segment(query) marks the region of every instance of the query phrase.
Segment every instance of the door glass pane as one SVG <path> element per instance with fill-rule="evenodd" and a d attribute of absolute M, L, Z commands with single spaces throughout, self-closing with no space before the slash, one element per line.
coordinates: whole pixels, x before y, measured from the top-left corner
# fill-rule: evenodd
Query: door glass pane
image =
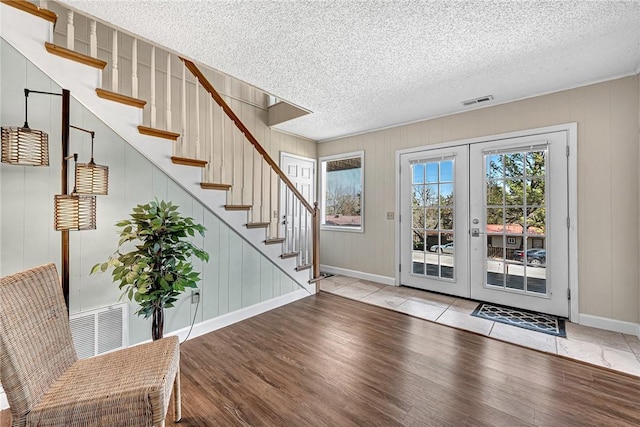
<path fill-rule="evenodd" d="M 426 186 L 425 185 L 424 195 L 425 205 L 428 206 L 438 206 L 438 185 L 436 184 L 430 184 Z"/>
<path fill-rule="evenodd" d="M 417 164 L 413 169 L 413 175 L 412 177 L 413 181 L 411 181 L 415 184 L 419 184 L 424 183 L 424 173 L 425 175 L 424 165 L 421 164 Z"/>
<path fill-rule="evenodd" d="M 545 186 L 546 182 L 544 178 L 542 179 L 528 179 L 526 182 L 526 198 L 530 207 L 535 205 L 540 206 L 545 206 Z"/>
<path fill-rule="evenodd" d="M 517 178 L 515 179 L 507 179 L 505 182 L 505 186 L 504 190 L 505 196 L 505 205 L 510 206 L 522 206 L 524 201 L 524 195 L 525 191 L 524 186 L 524 180 L 521 178 Z"/>
<path fill-rule="evenodd" d="M 506 290 L 547 295 L 546 272 L 546 226 L 547 222 L 546 209 L 546 165 L 547 151 L 537 149 L 532 151 L 517 151 L 500 154 L 485 154 L 485 180 L 486 184 L 485 205 L 485 222 L 487 243 L 486 256 L 486 285 L 500 287 Z"/>
<path fill-rule="evenodd" d="M 453 180 L 454 174 L 454 159 L 440 159 L 432 161 L 426 160 L 412 163 L 412 207 L 413 211 L 412 226 L 413 239 L 412 244 L 412 274 L 442 279 L 454 279 L 455 264 L 454 259 L 454 216 L 455 208 L 454 204 L 455 188 Z"/>
<path fill-rule="evenodd" d="M 425 248 L 425 237 L 424 230 L 421 228 L 417 229 L 412 229 L 412 243 L 413 247 L 412 254 L 412 272 L 416 274 L 423 274 L 424 268 L 425 256 L 424 246 Z"/>
<path fill-rule="evenodd" d="M 439 195 L 440 205 L 453 205 L 454 200 L 453 199 L 453 191 L 454 187 L 452 183 L 450 184 L 441 184 L 439 190 Z"/>
<path fill-rule="evenodd" d="M 487 180 L 487 187 L 486 202 L 488 206 L 495 205 L 503 205 L 503 195 L 504 191 L 503 186 L 503 180 Z"/>
<path fill-rule="evenodd" d="M 426 182 L 429 183 L 437 183 L 438 181 L 439 171 L 439 167 L 438 162 L 433 162 L 429 163 L 423 164 L 426 171 Z M 419 166 L 420 163 L 415 164 Z"/>
<path fill-rule="evenodd" d="M 500 179 L 504 177 L 504 172 L 502 155 L 485 155 L 486 163 L 486 171 L 487 179 Z"/>

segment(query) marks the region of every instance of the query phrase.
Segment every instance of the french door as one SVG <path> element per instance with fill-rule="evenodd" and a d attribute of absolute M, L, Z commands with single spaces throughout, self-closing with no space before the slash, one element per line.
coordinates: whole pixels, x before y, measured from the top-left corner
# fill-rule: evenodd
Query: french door
<path fill-rule="evenodd" d="M 568 316 L 568 190 L 566 149 L 567 143 L 566 131 L 484 142 L 404 154 L 400 155 L 401 169 L 401 284 L 444 293 L 562 316 Z"/>
<path fill-rule="evenodd" d="M 467 227 L 469 211 L 469 156 L 468 145 L 443 149 L 423 151 L 401 156 L 401 245 L 401 283 L 405 285 L 460 296 L 469 297 L 468 270 L 468 238 Z"/>

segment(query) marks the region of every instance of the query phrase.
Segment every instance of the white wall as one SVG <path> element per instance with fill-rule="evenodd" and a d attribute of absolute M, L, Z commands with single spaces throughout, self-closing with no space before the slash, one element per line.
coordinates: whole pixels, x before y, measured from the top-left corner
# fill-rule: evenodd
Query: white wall
<path fill-rule="evenodd" d="M 197 240 L 211 255 L 209 264 L 196 263 L 196 269 L 203 273 L 201 306 L 197 313 L 196 324 L 297 290 L 295 283 L 200 204 L 72 98 L 71 107 L 71 124 L 96 131 L 95 162 L 110 166 L 109 196 L 98 196 L 97 231 L 70 232 L 70 309 L 72 313 L 116 303 L 121 293 L 108 274 L 88 275 L 94 263 L 103 262 L 117 246 L 116 222 L 127 217 L 132 207 L 156 197 L 172 201 L 180 206 L 180 212 L 207 226 L 206 238 Z M 60 193 L 60 97 L 32 94 L 29 98 L 29 123 L 31 127 L 49 132 L 50 141 L 50 167 L 24 167 L 1 164 L 0 169 L 0 275 L 4 276 L 30 267 L 53 261 L 60 265 L 60 233 L 53 230 L 53 195 Z M 23 88 L 46 91 L 61 92 L 60 88 L 3 40 L 1 45 L 0 120 L 3 126 L 23 125 L 24 103 Z M 166 315 L 165 331 L 170 332 L 189 326 L 196 309 L 186 294 Z M 150 338 L 150 322 L 130 315 L 130 343 L 136 343 Z M 71 130 L 71 152 L 79 152 L 81 161 L 88 161 L 90 154 L 90 138 L 82 132 Z M 296 150 L 296 139 L 282 134 L 272 146 L 307 154 L 305 150 Z M 136 304 L 130 304 L 131 315 L 137 309 Z"/>
<path fill-rule="evenodd" d="M 637 324 L 640 319 L 639 260 L 639 192 L 638 161 L 640 140 L 639 135 L 639 76 L 628 77 L 547 95 L 355 136 L 319 144 L 318 156 L 365 150 L 365 229 L 363 234 L 331 231 L 321 231 L 321 264 L 388 277 L 395 277 L 394 222 L 386 219 L 386 213 L 395 210 L 395 152 L 401 149 L 573 122 L 578 122 L 578 181 L 579 313 Z"/>

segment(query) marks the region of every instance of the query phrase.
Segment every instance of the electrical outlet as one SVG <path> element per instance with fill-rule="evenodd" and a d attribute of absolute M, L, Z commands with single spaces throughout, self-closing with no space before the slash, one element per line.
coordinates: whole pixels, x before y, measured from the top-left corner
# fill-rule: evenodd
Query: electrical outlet
<path fill-rule="evenodd" d="M 200 292 L 196 290 L 192 290 L 191 297 L 191 304 L 195 304 L 199 303 L 200 299 Z"/>
<path fill-rule="evenodd" d="M 387 220 L 393 220 L 394 218 L 394 212 L 387 212 Z"/>

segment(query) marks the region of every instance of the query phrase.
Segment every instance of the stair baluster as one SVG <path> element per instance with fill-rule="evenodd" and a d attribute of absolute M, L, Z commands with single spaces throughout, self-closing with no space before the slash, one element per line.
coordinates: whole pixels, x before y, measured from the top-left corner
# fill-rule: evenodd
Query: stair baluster
<path fill-rule="evenodd" d="M 111 88 L 112 92 L 118 92 L 119 88 L 118 81 L 118 30 L 112 30 L 112 34 L 111 71 Z"/>
<path fill-rule="evenodd" d="M 151 48 L 150 79 L 150 128 L 157 128 L 156 95 L 156 49 L 154 45 Z"/>
<path fill-rule="evenodd" d="M 67 13 L 67 27 L 66 44 L 66 48 L 70 50 L 74 50 L 75 40 L 74 14 L 70 9 Z"/>
<path fill-rule="evenodd" d="M 90 45 L 89 53 L 91 57 L 96 58 L 97 58 L 97 23 L 95 20 L 91 20 L 90 23 L 90 35 L 89 37 L 90 41 L 89 45 Z"/>
<path fill-rule="evenodd" d="M 165 100 L 165 128 L 170 131 L 172 127 L 172 109 L 171 105 L 172 99 L 171 92 L 172 88 L 171 81 L 171 59 L 172 55 L 167 51 L 166 58 L 166 67 Z"/>
<path fill-rule="evenodd" d="M 139 85 L 138 76 L 138 40 L 134 36 L 132 43 L 132 98 L 138 98 Z"/>

